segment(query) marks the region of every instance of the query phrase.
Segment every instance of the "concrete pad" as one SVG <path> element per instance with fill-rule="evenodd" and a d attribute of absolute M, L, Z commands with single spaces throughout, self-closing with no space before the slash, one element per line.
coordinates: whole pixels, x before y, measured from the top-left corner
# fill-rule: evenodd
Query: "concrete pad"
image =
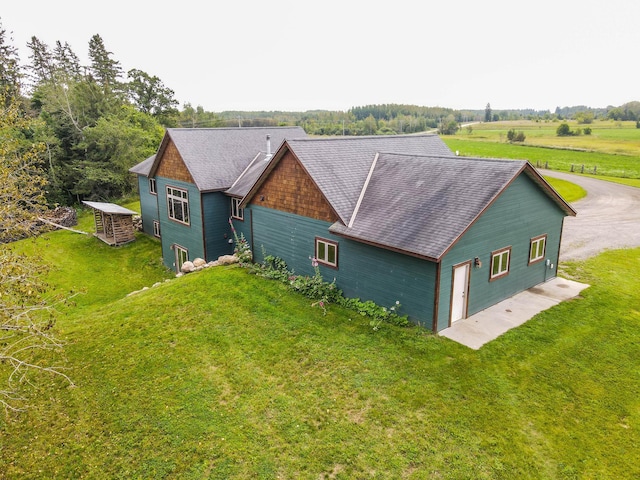
<path fill-rule="evenodd" d="M 589 285 L 562 278 L 557 277 L 513 296 L 465 319 L 457 321 L 450 327 L 439 332 L 439 334 L 473 349 L 477 349 L 511 329 L 523 324 L 537 314 L 563 301 L 576 297 Z"/>

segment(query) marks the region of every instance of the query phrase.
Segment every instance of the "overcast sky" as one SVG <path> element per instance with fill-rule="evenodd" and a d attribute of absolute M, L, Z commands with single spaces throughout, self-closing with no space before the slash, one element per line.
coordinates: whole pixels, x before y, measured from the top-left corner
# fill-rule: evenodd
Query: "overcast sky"
<path fill-rule="evenodd" d="M 640 100 L 640 1 L 634 0 L 461 0 L 457 1 L 355 0 L 234 0 L 184 1 L 113 0 L 102 2 L 58 0 L 5 1 L 0 9 L 1 26 L 10 34 L 24 64 L 29 60 L 28 40 L 34 35 L 53 49 L 57 40 L 68 43 L 85 64 L 90 37 L 99 33 L 107 49 L 126 71 L 135 67 L 161 79 L 165 86 L 173 89 L 181 107 L 187 102 L 209 111 L 242 110 L 346 110 L 355 106 L 389 103 L 447 107 L 457 109 L 484 109 L 489 102 L 494 110 L 529 108 L 554 111 L 556 107 L 579 105 L 602 107 Z"/>

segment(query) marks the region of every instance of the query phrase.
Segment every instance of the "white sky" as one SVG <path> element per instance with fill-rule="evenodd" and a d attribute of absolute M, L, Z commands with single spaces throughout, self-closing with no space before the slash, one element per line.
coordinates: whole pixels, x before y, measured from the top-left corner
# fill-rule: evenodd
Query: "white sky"
<path fill-rule="evenodd" d="M 484 109 L 488 101 L 494 110 L 528 108 L 554 111 L 556 107 L 579 105 L 602 107 L 640 100 L 640 2 L 636 0 L 457 0 L 320 0 L 235 0 L 183 1 L 116 0 L 101 2 L 71 0 L 17 0 L 4 2 L 0 10 L 0 23 L 11 36 L 24 64 L 30 53 L 25 43 L 34 35 L 53 49 L 56 39 L 67 43 L 86 64 L 89 39 L 99 33 L 107 49 L 126 71 L 134 67 L 159 77 L 166 86 L 173 89 L 181 108 L 186 101 L 210 111 L 239 110 L 346 110 L 355 106 L 389 103 L 447 107 L 457 109 Z"/>

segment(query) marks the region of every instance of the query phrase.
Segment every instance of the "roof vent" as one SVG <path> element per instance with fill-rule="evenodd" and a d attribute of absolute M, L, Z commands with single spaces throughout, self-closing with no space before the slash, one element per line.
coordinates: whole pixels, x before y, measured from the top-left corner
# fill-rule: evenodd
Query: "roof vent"
<path fill-rule="evenodd" d="M 267 156 L 271 156 L 271 137 L 268 133 L 266 136 L 267 147 L 266 154 Z"/>

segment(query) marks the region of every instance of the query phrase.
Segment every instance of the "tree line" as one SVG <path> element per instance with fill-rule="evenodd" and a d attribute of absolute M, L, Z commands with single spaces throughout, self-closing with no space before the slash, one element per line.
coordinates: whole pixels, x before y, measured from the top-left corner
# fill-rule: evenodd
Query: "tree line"
<path fill-rule="evenodd" d="M 46 198 L 49 204 L 73 205 L 85 199 L 102 201 L 120 198 L 135 192 L 135 181 L 128 171 L 130 167 L 154 154 L 167 127 L 199 128 L 301 125 L 309 135 L 368 135 L 407 134 L 434 130 L 444 135 L 455 134 L 464 124 L 473 122 L 528 119 L 580 118 L 585 122 L 606 115 L 619 120 L 640 118 L 640 103 L 636 102 L 603 111 L 581 107 L 558 109 L 554 113 L 529 109 L 517 110 L 492 110 L 488 103 L 486 110 L 455 110 L 450 108 L 395 104 L 356 106 L 346 111 L 264 112 L 239 111 L 211 112 L 188 103 L 179 108 L 172 89 L 164 85 L 158 77 L 138 69 L 125 72 L 97 33 L 88 42 L 88 65 L 83 65 L 69 43 L 58 41 L 51 47 L 33 35 L 27 44 L 28 60 L 23 67 L 17 50 L 0 22 L 0 82 L 5 106 L 12 102 L 16 103 L 25 119 L 29 119 L 29 128 L 20 130 L 19 135 L 25 147 L 31 144 L 41 144 L 41 169 L 47 181 Z"/>

